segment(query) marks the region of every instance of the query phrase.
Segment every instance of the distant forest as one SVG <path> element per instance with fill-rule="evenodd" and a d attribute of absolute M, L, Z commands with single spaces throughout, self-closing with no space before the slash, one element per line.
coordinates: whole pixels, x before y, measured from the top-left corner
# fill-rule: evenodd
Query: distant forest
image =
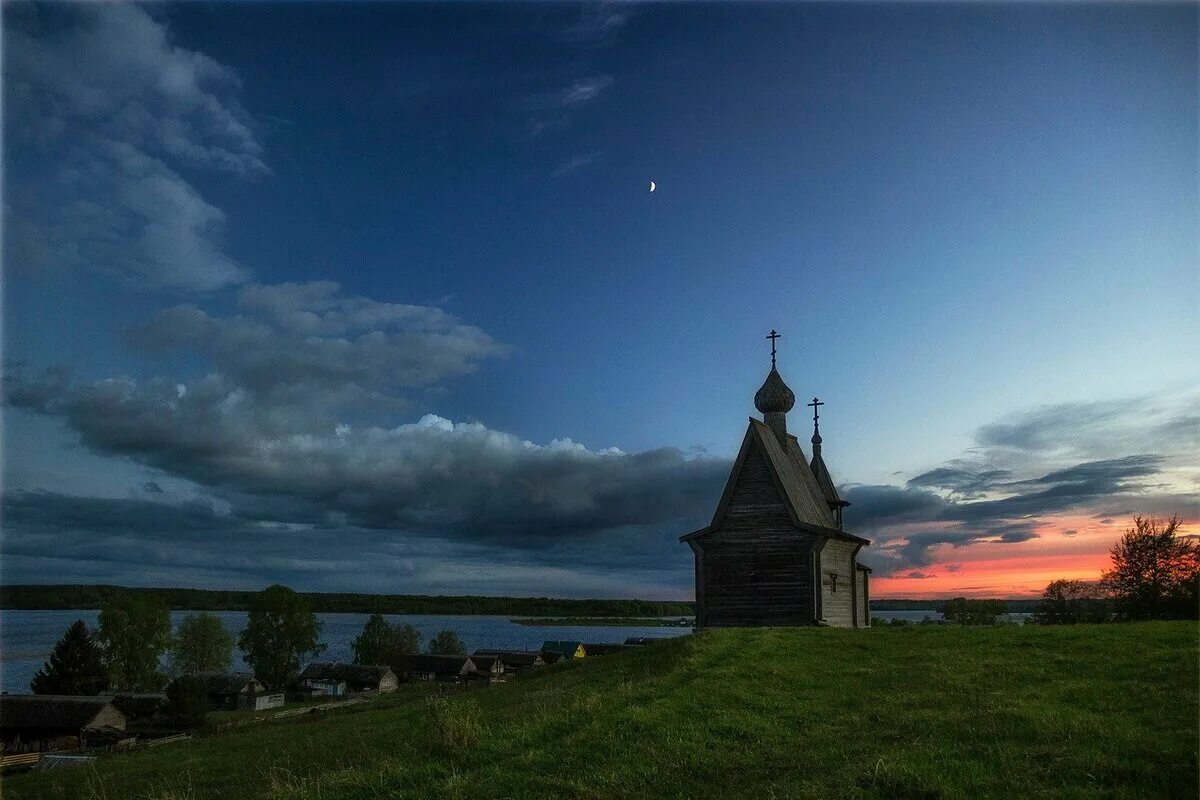
<path fill-rule="evenodd" d="M 693 605 L 689 602 L 606 599 L 567 599 L 512 597 L 392 595 L 346 593 L 300 593 L 309 601 L 315 613 L 333 613 L 431 614 L 561 616 L 676 616 L 694 614 Z M 99 609 L 112 595 L 130 593 L 159 599 L 172 609 L 245 611 L 250 609 L 254 591 L 192 589 L 188 588 L 130 588 L 106 585 L 15 585 L 0 587 L 0 609 Z"/>
<path fill-rule="evenodd" d="M 567 599 L 512 597 L 393 595 L 344 593 L 303 593 L 316 613 L 450 614 L 584 617 L 589 616 L 651 617 L 693 615 L 694 608 L 691 602 L 609 599 Z M 0 608 L 18 610 L 99 609 L 113 594 L 130 592 L 159 599 L 172 609 L 249 611 L 253 591 L 213 590 L 181 588 L 130 588 L 106 585 L 0 585 Z M 871 610 L 942 610 L 943 600 L 879 599 L 870 601 Z M 1032 612 L 1037 600 L 1006 600 L 1009 612 Z"/>

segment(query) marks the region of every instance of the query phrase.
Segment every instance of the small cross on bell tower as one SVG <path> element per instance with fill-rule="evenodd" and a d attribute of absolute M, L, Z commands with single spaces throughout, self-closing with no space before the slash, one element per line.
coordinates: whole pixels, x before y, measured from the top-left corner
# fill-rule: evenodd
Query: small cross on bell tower
<path fill-rule="evenodd" d="M 764 338 L 771 340 L 771 351 L 772 369 L 776 369 L 776 340 L 782 337 L 775 331 L 777 330 L 772 329 L 769 335 Z"/>
<path fill-rule="evenodd" d="M 821 449 L 822 439 L 819 432 L 819 406 L 825 404 L 815 396 L 812 402 L 805 404 L 813 409 L 814 433 L 811 439 L 813 447 L 814 457 L 819 456 Z"/>

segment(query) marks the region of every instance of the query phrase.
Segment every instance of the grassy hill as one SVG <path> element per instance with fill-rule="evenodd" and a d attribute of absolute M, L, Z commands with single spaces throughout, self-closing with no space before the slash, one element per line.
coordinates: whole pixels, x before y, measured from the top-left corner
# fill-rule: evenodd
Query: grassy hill
<path fill-rule="evenodd" d="M 1196 797 L 1199 653 L 1196 622 L 1106 626 L 968 628 L 925 626 L 858 631 L 825 629 L 717 631 L 553 668 L 522 682 L 440 698 L 416 697 L 414 687 L 365 709 L 272 723 L 143 753 L 108 757 L 91 768 L 19 776 L 4 782 L 5 798 L 342 798 L 857 797 L 901 798 L 1008 797 Z"/>

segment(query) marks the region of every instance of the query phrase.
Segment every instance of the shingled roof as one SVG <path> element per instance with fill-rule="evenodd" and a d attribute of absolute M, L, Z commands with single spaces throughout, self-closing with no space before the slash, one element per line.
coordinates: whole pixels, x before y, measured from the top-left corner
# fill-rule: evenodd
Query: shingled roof
<path fill-rule="evenodd" d="M 266 690 L 262 683 L 258 681 L 252 673 L 236 672 L 200 672 L 193 675 L 204 682 L 206 694 L 225 696 L 232 695 L 261 693 Z"/>
<path fill-rule="evenodd" d="M 489 656 L 501 658 L 505 666 L 520 667 L 532 667 L 545 662 L 540 651 L 512 651 L 477 649 L 472 659 L 474 660 L 476 656 Z"/>
<path fill-rule="evenodd" d="M 682 541 L 687 541 L 720 527 L 737 484 L 741 467 L 752 449 L 758 449 L 765 457 L 793 524 L 802 531 L 869 544 L 868 540 L 838 530 L 836 518 L 795 436 L 788 436 L 786 449 L 769 426 L 755 418 L 751 418 L 739 453 L 712 521 L 707 527 L 680 537 Z"/>
<path fill-rule="evenodd" d="M 82 730 L 88 727 L 112 702 L 109 698 L 88 696 L 34 695 L 0 695 L 0 727 L 28 729 L 59 729 Z"/>
<path fill-rule="evenodd" d="M 387 665 L 365 665 L 336 662 L 312 662 L 299 674 L 299 679 L 327 680 L 342 681 L 353 684 L 362 684 L 377 683 L 383 680 L 391 670 Z"/>
<path fill-rule="evenodd" d="M 470 657 L 463 655 L 411 654 L 399 657 L 396 664 L 397 670 L 402 673 L 432 673 L 436 675 L 456 675 L 474 671 L 476 666 Z"/>

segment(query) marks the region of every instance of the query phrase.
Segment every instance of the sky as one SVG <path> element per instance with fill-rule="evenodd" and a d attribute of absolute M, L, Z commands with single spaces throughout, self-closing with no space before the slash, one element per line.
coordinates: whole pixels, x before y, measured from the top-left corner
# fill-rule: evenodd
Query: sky
<path fill-rule="evenodd" d="M 1195 4 L 408 4 L 12 4 L 3 4 L 3 582 L 258 588 L 276 581 L 311 591 L 691 598 L 692 554 L 677 538 L 711 518 L 770 360 L 766 332 L 779 329 L 779 370 L 799 397 L 821 396 L 825 460 L 847 501 L 846 529 L 873 541 L 859 558 L 874 568 L 872 597 L 1029 596 L 1055 578 L 1097 579 L 1134 515 L 1180 516 L 1200 534 L 1200 65 Z M 788 425 L 806 443 L 811 422 L 800 407 Z"/>

